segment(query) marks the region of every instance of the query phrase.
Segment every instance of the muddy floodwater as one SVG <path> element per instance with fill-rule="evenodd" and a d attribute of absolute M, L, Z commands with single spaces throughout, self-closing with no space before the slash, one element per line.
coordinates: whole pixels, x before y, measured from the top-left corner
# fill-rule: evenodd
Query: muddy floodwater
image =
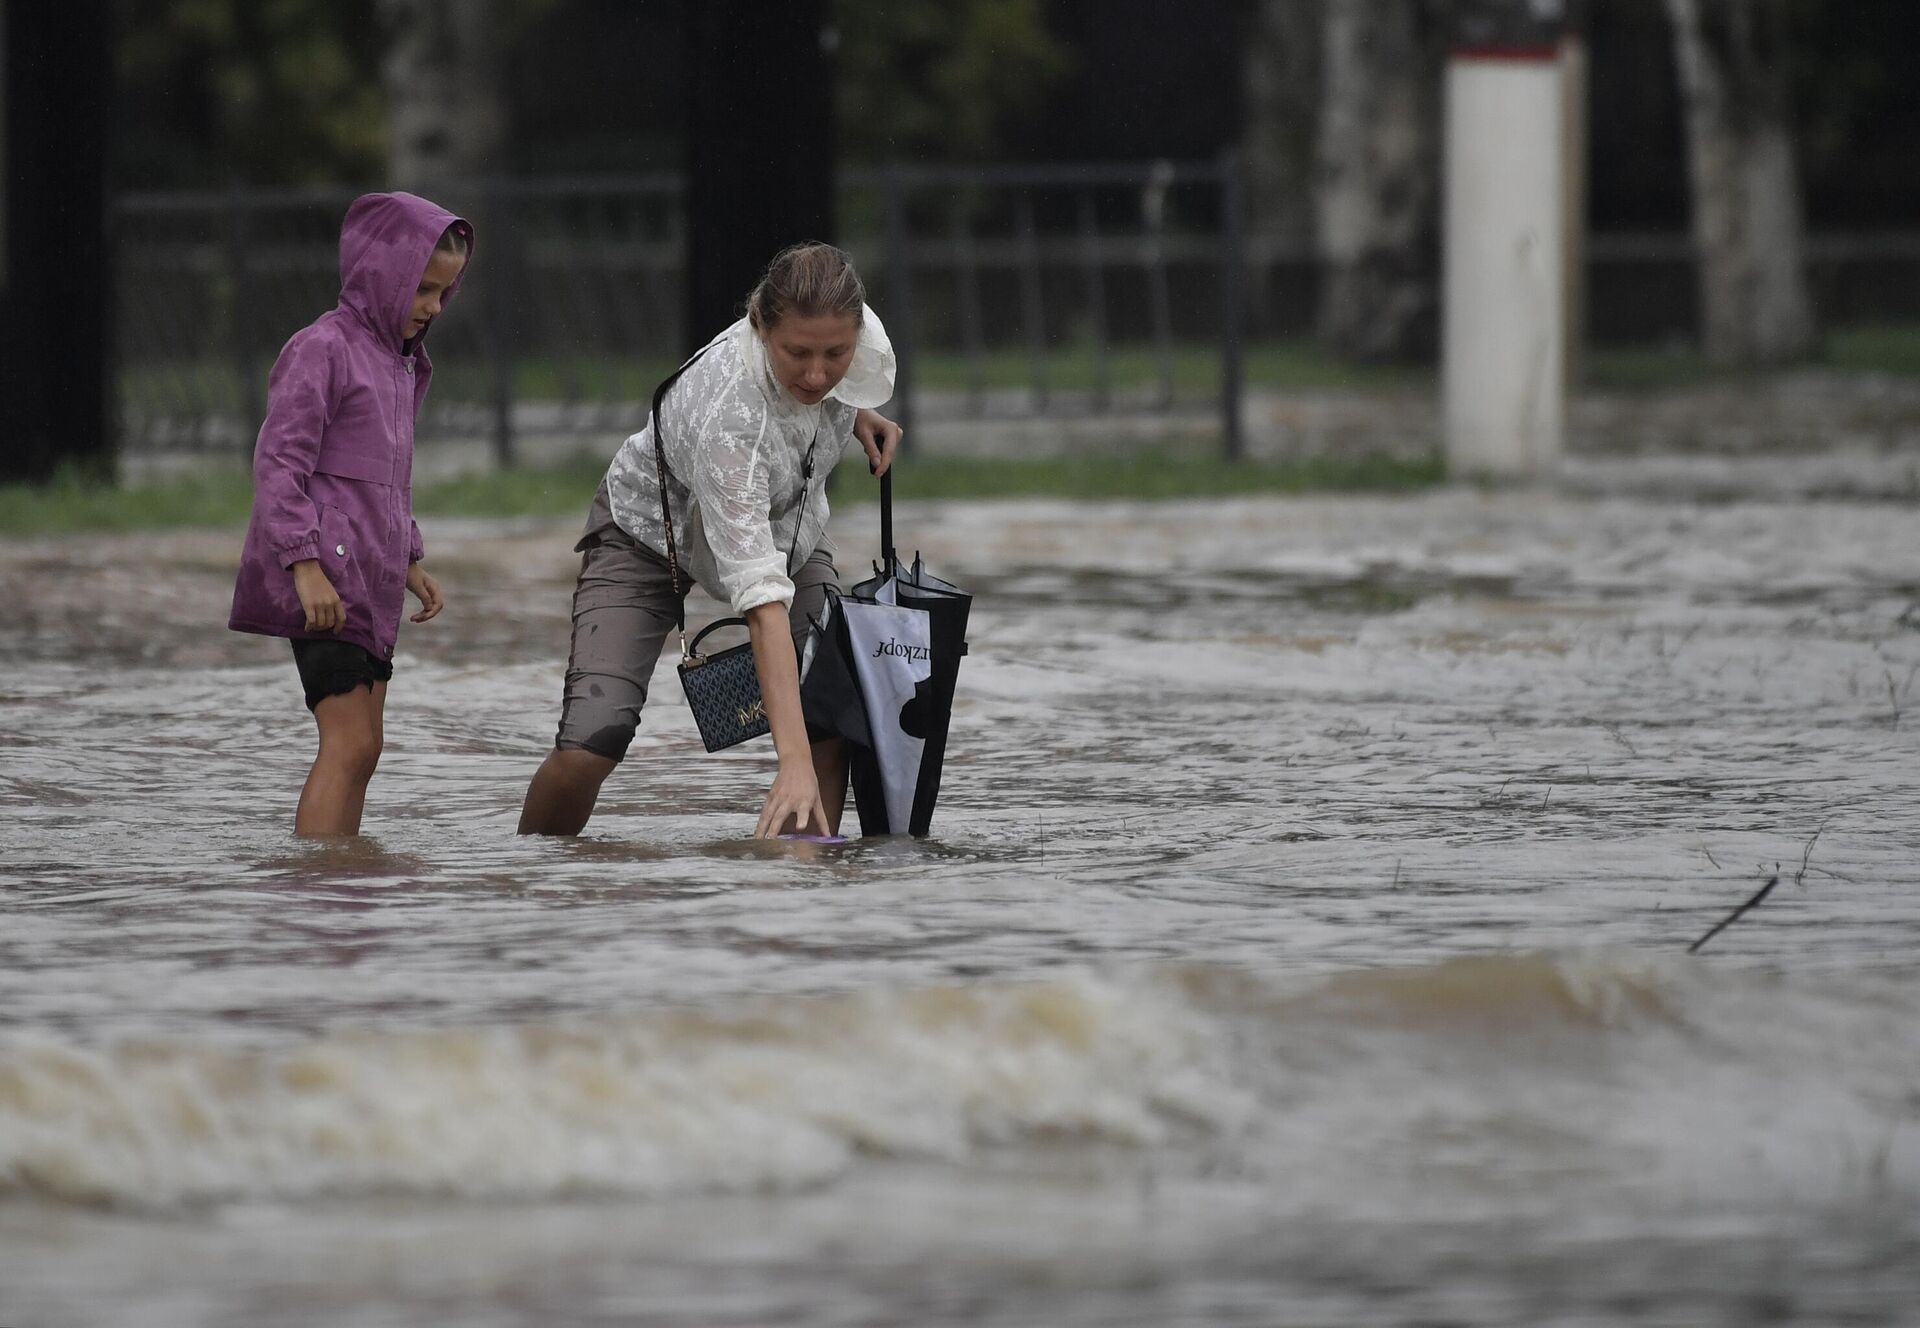
<path fill-rule="evenodd" d="M 451 598 L 441 621 L 404 629 L 363 840 L 329 847 L 294 840 L 290 817 L 314 743 L 284 644 L 222 630 L 238 531 L 0 542 L 0 1323 L 14 1326 L 467 1325 L 1898 1324 L 1920 1316 L 1920 519 L 1911 499 L 1693 498 L 1652 487 L 1630 496 L 1453 488 L 1411 498 L 901 505 L 900 541 L 978 595 L 934 836 L 817 848 L 746 841 L 773 759 L 764 745 L 707 757 L 664 666 L 639 739 L 580 841 L 516 838 L 517 804 L 557 720 L 576 523 L 427 522 L 429 561 Z M 870 506 L 836 514 L 843 573 L 871 555 Z M 1691 956 L 1687 946 L 1772 880 L 1767 899 Z"/>

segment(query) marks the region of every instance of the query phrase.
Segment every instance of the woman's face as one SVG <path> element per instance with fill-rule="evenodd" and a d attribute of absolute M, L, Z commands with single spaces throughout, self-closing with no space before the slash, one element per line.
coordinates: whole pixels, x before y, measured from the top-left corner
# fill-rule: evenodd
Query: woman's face
<path fill-rule="evenodd" d="M 801 404 L 817 404 L 846 376 L 858 340 L 859 320 L 856 314 L 800 317 L 789 315 L 763 334 L 775 379 Z"/>

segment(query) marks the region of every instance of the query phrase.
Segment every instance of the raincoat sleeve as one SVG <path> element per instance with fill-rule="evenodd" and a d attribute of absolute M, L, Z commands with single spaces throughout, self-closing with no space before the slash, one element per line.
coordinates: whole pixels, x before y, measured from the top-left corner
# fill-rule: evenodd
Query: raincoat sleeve
<path fill-rule="evenodd" d="M 258 436 L 254 457 L 255 509 L 271 549 L 282 567 L 320 556 L 318 511 L 307 490 L 332 411 L 333 362 L 327 342 L 318 337 L 301 335 L 287 342 L 270 374 L 267 415 Z"/>
<path fill-rule="evenodd" d="M 410 518 L 410 541 L 408 558 L 409 564 L 420 562 L 424 557 L 424 548 L 422 535 L 416 519 Z"/>
<path fill-rule="evenodd" d="M 772 601 L 791 606 L 795 588 L 786 573 L 786 560 L 775 546 L 770 517 L 770 479 L 765 452 L 777 435 L 764 409 L 756 409 L 738 393 L 724 393 L 697 423 L 692 435 L 695 453 L 690 470 L 690 488 L 701 509 L 707 540 L 721 585 L 736 615 Z"/>

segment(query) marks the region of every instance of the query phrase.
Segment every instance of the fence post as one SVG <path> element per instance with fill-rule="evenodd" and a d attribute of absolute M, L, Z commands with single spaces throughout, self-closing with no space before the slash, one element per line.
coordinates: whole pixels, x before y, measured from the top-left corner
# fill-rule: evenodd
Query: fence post
<path fill-rule="evenodd" d="M 1078 215 L 1090 330 L 1093 343 L 1094 371 L 1092 406 L 1095 412 L 1104 413 L 1110 407 L 1111 379 L 1109 329 L 1104 288 L 1104 261 L 1099 233 L 1095 199 L 1091 187 L 1081 189 L 1078 199 Z"/>
<path fill-rule="evenodd" d="M 230 294 L 229 321 L 229 346 L 237 387 L 236 407 L 240 414 L 237 436 L 246 456 L 250 459 L 256 432 L 264 418 L 264 406 L 249 334 L 255 322 L 252 304 L 248 246 L 251 241 L 246 194 L 237 177 L 229 183 L 227 229 Z"/>
<path fill-rule="evenodd" d="M 517 272 L 514 224 L 509 190 L 499 177 L 488 177 L 483 186 L 484 210 L 490 224 L 490 250 L 496 256 L 484 287 L 483 318 L 484 350 L 488 368 L 492 416 L 492 449 L 495 467 L 503 470 L 512 467 L 515 453 L 513 423 L 513 355 L 510 343 L 511 297 Z"/>
<path fill-rule="evenodd" d="M 897 161 L 890 161 L 883 172 L 885 199 L 887 262 L 889 299 L 893 306 L 888 312 L 890 336 L 896 355 L 896 378 L 893 402 L 897 420 L 905 435 L 901 447 L 910 446 L 913 417 L 912 372 L 914 355 L 911 240 L 908 223 L 904 183 Z"/>
<path fill-rule="evenodd" d="M 1244 459 L 1242 404 L 1244 385 L 1244 311 L 1243 286 L 1246 276 L 1246 263 L 1241 170 L 1237 154 L 1229 148 L 1220 155 L 1222 227 L 1221 270 L 1222 319 L 1221 404 L 1224 455 L 1229 462 Z"/>
<path fill-rule="evenodd" d="M 1049 391 L 1041 259 L 1031 189 L 1022 189 L 1016 196 L 1016 222 L 1019 241 L 1022 318 L 1027 336 L 1029 357 L 1033 378 L 1033 401 L 1036 414 L 1044 414 L 1048 409 Z"/>
<path fill-rule="evenodd" d="M 956 189 L 951 207 L 950 227 L 955 259 L 956 300 L 968 375 L 968 413 L 976 417 L 984 414 L 986 386 L 985 358 L 978 270 L 972 241 L 970 220 L 966 212 L 968 204 L 965 193 Z"/>
<path fill-rule="evenodd" d="M 1160 408 L 1171 409 L 1175 393 L 1175 375 L 1171 325 L 1171 305 L 1163 244 L 1168 190 L 1173 182 L 1174 172 L 1170 161 L 1160 160 L 1154 163 L 1142 188 L 1141 203 L 1143 234 L 1141 256 L 1148 292 L 1153 337 L 1160 378 Z"/>

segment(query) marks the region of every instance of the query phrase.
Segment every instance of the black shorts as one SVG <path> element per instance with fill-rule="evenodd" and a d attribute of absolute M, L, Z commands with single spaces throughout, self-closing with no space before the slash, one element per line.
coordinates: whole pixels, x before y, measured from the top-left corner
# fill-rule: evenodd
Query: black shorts
<path fill-rule="evenodd" d="M 291 644 L 295 661 L 305 692 L 306 705 L 311 711 L 322 700 L 334 695 L 347 694 L 359 687 L 391 681 L 393 669 L 391 661 L 378 659 L 360 645 L 340 640 L 292 639 Z"/>

